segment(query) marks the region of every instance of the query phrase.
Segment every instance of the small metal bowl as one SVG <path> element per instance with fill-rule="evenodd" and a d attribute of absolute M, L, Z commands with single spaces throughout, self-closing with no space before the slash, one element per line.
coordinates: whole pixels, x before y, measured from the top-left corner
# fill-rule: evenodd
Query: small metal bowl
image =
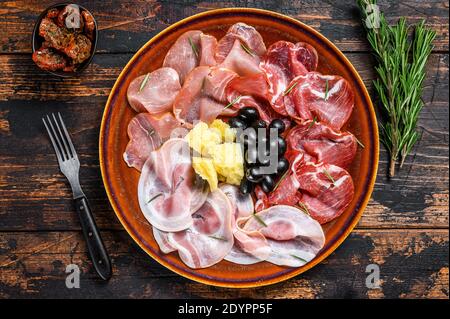
<path fill-rule="evenodd" d="M 39 69 L 47 72 L 56 76 L 66 78 L 77 76 L 90 64 L 94 56 L 96 50 L 98 38 L 98 26 L 95 18 L 93 14 L 88 10 L 84 7 L 78 4 L 72 3 L 59 3 L 53 5 L 49 7 L 41 13 L 37 19 L 36 23 L 33 30 L 32 37 L 32 51 L 33 53 L 41 47 L 44 40 L 39 34 L 39 27 L 42 20 L 46 15 L 49 10 L 54 9 L 62 9 L 66 6 L 71 4 L 76 5 L 82 10 L 87 11 L 92 17 L 95 25 L 94 29 L 94 33 L 92 41 L 91 53 L 90 57 L 79 65 L 78 64 L 77 70 L 73 72 L 55 71 L 44 70 L 40 68 Z"/>

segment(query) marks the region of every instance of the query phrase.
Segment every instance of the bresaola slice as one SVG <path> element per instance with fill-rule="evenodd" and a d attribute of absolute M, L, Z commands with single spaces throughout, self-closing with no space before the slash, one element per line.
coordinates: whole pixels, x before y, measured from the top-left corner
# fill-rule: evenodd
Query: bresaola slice
<path fill-rule="evenodd" d="M 321 162 L 334 165 L 345 168 L 353 161 L 357 148 L 357 144 L 355 136 L 348 132 L 337 132 L 324 124 L 310 120 L 300 123 L 289 131 L 286 138 L 288 149 L 303 151 L 307 157 L 306 161 Z"/>
<path fill-rule="evenodd" d="M 305 75 L 296 77 L 289 85 L 293 89 L 287 96 L 291 99 L 299 118 L 306 120 L 312 120 L 316 117 L 316 120 L 324 123 L 333 129 L 338 131 L 342 128 L 349 118 L 352 112 L 354 105 L 354 96 L 353 91 L 349 83 L 342 77 L 335 75 L 323 75 L 317 72 L 310 72 Z"/>
<path fill-rule="evenodd" d="M 259 231 L 265 236 L 271 248 L 271 254 L 266 260 L 277 265 L 296 267 L 302 266 L 309 262 L 317 255 L 324 245 L 325 241 L 325 236 L 319 223 L 297 208 L 285 205 L 277 205 L 271 207 L 256 214 L 257 217 L 249 219 L 245 225 L 243 230 L 250 231 Z"/>
<path fill-rule="evenodd" d="M 297 177 L 302 195 L 300 202 L 302 207 L 306 207 L 310 216 L 322 224 L 326 223 L 340 216 L 345 210 L 353 199 L 354 191 L 354 186 L 353 181 L 349 173 L 344 169 L 334 165 L 319 163 L 320 164 L 308 163 L 299 168 L 297 172 Z"/>
<path fill-rule="evenodd" d="M 169 244 L 177 250 L 180 257 L 185 264 L 192 268 L 205 268 L 213 265 L 221 261 L 230 251 L 233 246 L 232 213 L 232 209 L 229 199 L 221 190 L 218 189 L 213 192 L 210 192 L 204 204 L 192 215 L 193 223 L 189 229 L 182 231 L 169 233 L 168 238 Z"/>
<path fill-rule="evenodd" d="M 152 114 L 156 114 L 169 111 L 171 110 L 172 104 L 181 88 L 178 73 L 173 68 L 163 67 L 148 74 L 142 75 L 134 79 L 130 84 L 127 91 L 128 102 L 133 109 L 138 112 L 147 112 Z"/>
<path fill-rule="evenodd" d="M 179 126 L 178 122 L 171 113 L 166 113 L 155 116 L 148 113 L 140 113 L 133 118 L 128 125 L 127 131 L 130 139 L 123 155 L 125 161 L 129 167 L 134 167 L 141 172 L 142 167 L 152 151 L 160 147 L 175 131 Z"/>
<path fill-rule="evenodd" d="M 168 140 L 160 149 L 152 152 L 143 167 L 138 186 L 138 199 L 141 210 L 147 220 L 155 227 L 162 231 L 171 232 L 180 231 L 189 228 L 193 222 L 192 213 L 196 211 L 203 203 L 206 199 L 207 189 L 205 184 L 201 179 L 197 179 L 194 171 L 192 165 L 189 146 L 185 140 L 176 138 Z"/>

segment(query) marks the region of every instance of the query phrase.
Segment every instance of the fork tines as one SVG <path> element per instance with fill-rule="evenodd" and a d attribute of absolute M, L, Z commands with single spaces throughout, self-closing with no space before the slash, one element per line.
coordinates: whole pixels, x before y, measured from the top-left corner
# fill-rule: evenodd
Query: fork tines
<path fill-rule="evenodd" d="M 77 155 L 65 125 L 59 112 L 57 116 L 53 113 L 42 118 L 42 120 L 46 128 L 51 141 L 56 153 L 59 162 L 63 162 L 73 158 L 77 158 Z"/>

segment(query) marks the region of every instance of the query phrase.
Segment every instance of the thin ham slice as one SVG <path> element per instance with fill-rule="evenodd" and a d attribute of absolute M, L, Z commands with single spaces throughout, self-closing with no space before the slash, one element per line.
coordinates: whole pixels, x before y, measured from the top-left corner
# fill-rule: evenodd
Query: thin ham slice
<path fill-rule="evenodd" d="M 243 228 L 248 231 L 259 231 L 266 237 L 271 249 L 270 255 L 266 260 L 270 262 L 279 265 L 294 267 L 299 267 L 304 265 L 312 260 L 317 255 L 324 245 L 325 241 L 325 236 L 319 223 L 303 212 L 295 207 L 284 205 L 277 205 L 271 207 L 256 214 L 257 218 L 250 218 Z"/>
<path fill-rule="evenodd" d="M 308 157 L 306 161 L 321 162 L 334 165 L 345 168 L 353 161 L 357 148 L 357 144 L 355 136 L 348 132 L 337 132 L 326 125 L 315 121 L 309 120 L 301 123 L 290 130 L 286 136 L 286 140 L 288 145 L 288 149 L 303 151 Z"/>
<path fill-rule="evenodd" d="M 234 243 L 233 247 L 227 256 L 225 256 L 225 260 L 240 264 L 253 264 L 264 260 L 270 255 L 270 248 L 264 236 L 259 231 L 248 232 L 243 230 L 241 226 L 253 215 L 254 211 L 253 201 L 250 195 L 242 195 L 240 192 L 238 187 L 227 184 L 221 184 L 219 187 L 229 199 L 231 204 L 233 213 L 232 224 L 234 239 Z"/>
<path fill-rule="evenodd" d="M 176 251 L 176 248 L 174 247 L 169 243 L 168 236 L 168 234 L 170 233 L 161 231 L 154 227 L 152 227 L 153 235 L 161 251 L 166 254 Z"/>
<path fill-rule="evenodd" d="M 216 53 L 216 59 L 218 63 L 222 63 L 226 59 L 238 39 L 254 56 L 261 57 L 266 51 L 266 47 L 262 37 L 259 33 L 255 28 L 244 23 L 239 22 L 233 25 L 229 28 L 226 34 L 223 38 L 219 40 Z"/>
<path fill-rule="evenodd" d="M 230 80 L 237 76 L 233 71 L 227 69 L 214 67 L 201 66 L 194 69 L 188 76 L 173 105 L 173 111 L 177 119 L 187 127 L 192 127 L 195 121 L 200 120 L 210 124 L 219 114 L 229 115 L 230 111 L 223 110 L 228 102 L 225 100 L 225 88 Z"/>
<path fill-rule="evenodd" d="M 200 34 L 200 56 L 199 65 L 202 66 L 213 66 L 217 64 L 217 63 L 215 59 L 215 53 L 217 49 L 217 39 L 213 36 L 205 34 L 201 33 L 203 34 Z"/>
<path fill-rule="evenodd" d="M 201 179 L 197 179 L 192 166 L 189 146 L 185 140 L 177 138 L 169 140 L 163 144 L 160 149 L 152 152 L 143 167 L 138 186 L 138 199 L 141 210 L 147 220 L 155 227 L 160 230 L 168 232 L 180 231 L 189 228 L 193 222 L 192 214 L 202 205 L 206 198 L 207 194 L 207 186 Z"/>
<path fill-rule="evenodd" d="M 141 172 L 142 167 L 152 151 L 160 147 L 179 127 L 179 122 L 174 117 L 172 113 L 164 113 L 157 116 L 146 113 L 140 113 L 133 118 L 128 125 L 127 131 L 130 140 L 123 155 L 125 161 L 129 167 L 134 167 Z"/>
<path fill-rule="evenodd" d="M 142 75 L 134 79 L 130 84 L 127 91 L 128 102 L 133 109 L 138 112 L 147 112 L 154 114 L 170 111 L 174 100 L 181 88 L 178 73 L 172 68 L 166 67 L 162 67 L 148 74 Z"/>
<path fill-rule="evenodd" d="M 185 264 L 192 268 L 203 268 L 211 266 L 221 261 L 230 251 L 233 246 L 232 215 L 232 208 L 229 200 L 225 194 L 219 189 L 209 194 L 205 202 L 193 215 L 193 225 L 187 230 L 168 234 L 168 240 L 171 246 L 178 250 L 179 256 Z"/>
<path fill-rule="evenodd" d="M 252 54 L 246 51 L 243 47 L 241 42 L 237 39 L 236 39 L 230 51 L 225 59 L 219 66 L 225 68 L 229 69 L 235 72 L 241 76 L 253 75 L 262 73 L 262 71 L 259 67 L 260 59 L 257 55 Z"/>
<path fill-rule="evenodd" d="M 301 166 L 297 171 L 297 177 L 302 195 L 300 202 L 302 207 L 306 207 L 312 218 L 323 224 L 335 219 L 343 213 L 350 203 L 354 194 L 354 187 L 352 179 L 349 173 L 344 169 L 334 165 L 320 163 L 318 164 L 310 163 Z"/>
<path fill-rule="evenodd" d="M 350 85 L 345 79 L 340 76 L 334 75 L 323 75 L 317 72 L 310 72 L 305 75 L 299 76 L 294 79 L 288 87 L 294 86 L 293 90 L 288 95 L 292 102 L 299 117 L 304 120 L 311 120 L 315 119 L 326 124 L 335 130 L 340 130 L 348 120 L 352 112 L 354 105 L 354 96 L 353 91 Z"/>

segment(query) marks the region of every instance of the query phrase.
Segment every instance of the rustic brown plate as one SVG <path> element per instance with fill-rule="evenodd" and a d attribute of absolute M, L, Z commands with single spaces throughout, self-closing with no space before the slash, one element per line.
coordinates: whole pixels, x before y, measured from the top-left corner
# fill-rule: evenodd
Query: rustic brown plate
<path fill-rule="evenodd" d="M 371 195 L 377 171 L 379 146 L 377 123 L 373 107 L 367 91 L 358 73 L 344 55 L 328 40 L 315 30 L 296 20 L 280 14 L 263 10 L 240 8 L 232 8 L 209 11 L 192 16 L 172 25 L 155 36 L 140 49 L 129 62 L 119 76 L 111 92 L 104 111 L 101 127 L 99 148 L 102 175 L 107 194 L 117 216 L 125 228 L 138 245 L 154 259 L 166 267 L 183 276 L 196 281 L 212 285 L 228 287 L 254 287 L 276 283 L 298 275 L 318 264 L 334 251 L 350 233 L 360 218 Z M 237 22 L 244 22 L 257 28 L 268 45 L 278 40 L 286 40 L 294 42 L 302 41 L 310 43 L 317 49 L 319 56 L 319 72 L 326 74 L 338 74 L 347 79 L 355 90 L 355 108 L 347 127 L 364 144 L 365 148 L 360 148 L 350 170 L 355 186 L 355 196 L 347 210 L 337 219 L 325 225 L 326 241 L 325 246 L 315 259 L 301 268 L 280 267 L 267 262 L 263 262 L 248 266 L 238 265 L 225 261 L 205 269 L 190 269 L 179 258 L 177 253 L 165 254 L 161 253 L 153 237 L 151 227 L 140 211 L 137 196 L 137 187 L 139 174 L 135 169 L 129 168 L 123 160 L 122 155 L 128 142 L 127 125 L 135 114 L 128 105 L 126 95 L 127 88 L 131 80 L 138 76 L 159 68 L 168 49 L 182 33 L 195 28 L 218 37 L 223 36 L 230 25 Z"/>

